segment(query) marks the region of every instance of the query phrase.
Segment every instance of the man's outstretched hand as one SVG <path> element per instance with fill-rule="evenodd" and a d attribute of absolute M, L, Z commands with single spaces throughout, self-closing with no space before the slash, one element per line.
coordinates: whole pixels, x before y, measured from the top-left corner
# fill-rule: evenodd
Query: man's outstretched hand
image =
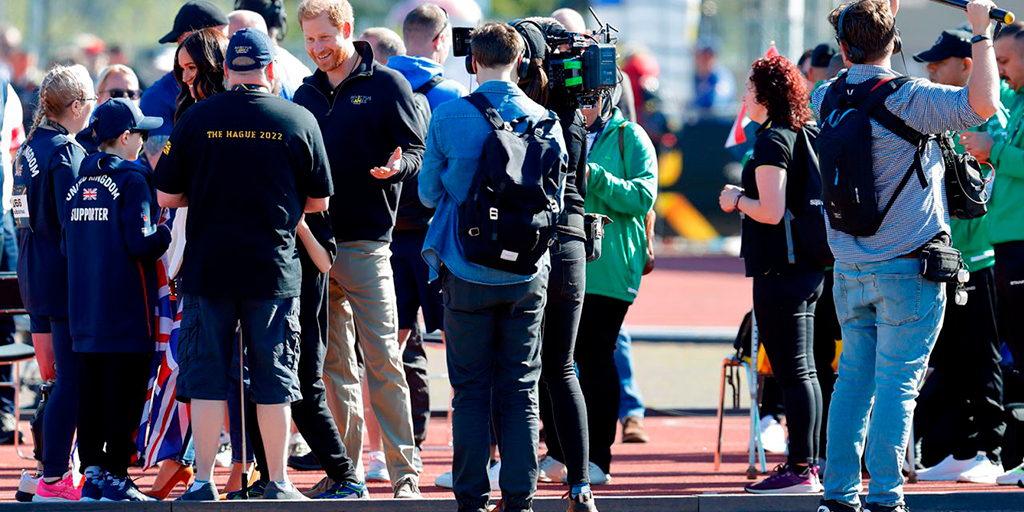
<path fill-rule="evenodd" d="M 375 167 L 370 171 L 373 176 L 378 179 L 387 179 L 393 176 L 401 170 L 401 163 L 402 151 L 400 146 L 393 153 L 389 159 L 385 167 Z"/>

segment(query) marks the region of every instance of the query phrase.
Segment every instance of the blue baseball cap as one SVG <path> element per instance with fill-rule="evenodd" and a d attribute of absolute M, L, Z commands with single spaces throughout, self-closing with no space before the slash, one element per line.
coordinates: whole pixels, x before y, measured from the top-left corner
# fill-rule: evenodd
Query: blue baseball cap
<path fill-rule="evenodd" d="M 274 57 L 273 45 L 268 35 L 261 31 L 250 28 L 244 28 L 235 32 L 231 37 L 227 48 L 226 61 L 229 70 L 241 72 L 264 68 L 272 62 Z"/>
<path fill-rule="evenodd" d="M 159 117 L 152 117 L 144 116 L 137 106 L 132 102 L 124 98 L 113 98 L 96 108 L 90 123 L 90 131 L 97 144 L 117 137 L 125 131 L 147 132 L 163 126 L 163 119 Z"/>

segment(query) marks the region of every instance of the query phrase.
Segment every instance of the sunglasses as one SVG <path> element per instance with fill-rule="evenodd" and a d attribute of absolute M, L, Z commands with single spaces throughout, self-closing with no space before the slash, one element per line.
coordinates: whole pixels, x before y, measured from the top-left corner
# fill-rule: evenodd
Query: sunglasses
<path fill-rule="evenodd" d="M 438 33 L 433 37 L 431 41 L 434 42 L 440 37 L 450 25 L 450 19 L 449 15 L 446 10 L 440 6 L 436 6 L 444 12 L 445 16 L 445 23 Z"/>
<path fill-rule="evenodd" d="M 68 103 L 66 107 L 71 107 L 74 103 L 76 101 L 82 102 L 84 103 L 89 102 L 93 102 L 98 101 L 98 97 L 94 96 L 95 97 L 83 97 L 77 98 Z"/>
<path fill-rule="evenodd" d="M 129 130 L 130 133 L 137 133 L 141 134 L 141 138 L 143 143 L 144 143 L 148 140 L 149 132 L 150 131 L 140 130 Z"/>
<path fill-rule="evenodd" d="M 137 90 L 127 89 L 122 89 L 116 88 L 114 89 L 110 89 L 106 91 L 101 91 L 101 93 L 105 92 L 112 98 L 126 98 L 130 100 L 135 100 L 141 96 L 141 91 Z"/>

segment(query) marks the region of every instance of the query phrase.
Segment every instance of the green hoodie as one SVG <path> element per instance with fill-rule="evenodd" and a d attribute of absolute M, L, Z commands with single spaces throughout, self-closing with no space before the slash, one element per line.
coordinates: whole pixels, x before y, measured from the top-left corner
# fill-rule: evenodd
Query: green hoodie
<path fill-rule="evenodd" d="M 1006 137 L 997 137 L 991 151 L 990 161 L 997 170 L 992 197 L 989 203 L 985 224 L 990 244 L 997 244 L 1024 240 L 1024 211 L 1021 207 L 1021 203 L 1024 199 L 1024 89 L 1015 91 L 1002 96 L 1003 105 L 1010 108 L 1009 122 Z"/>
<path fill-rule="evenodd" d="M 631 303 L 636 299 L 645 262 L 647 241 L 643 219 L 653 206 L 657 190 L 658 161 L 654 146 L 646 132 L 637 124 L 627 122 L 616 108 L 612 117 L 593 143 L 588 160 L 589 179 L 585 205 L 585 212 L 607 215 L 613 222 L 605 226 L 601 258 L 587 264 L 586 293 L 605 296 Z M 623 135 L 624 158 L 620 153 L 618 134 L 620 129 L 624 130 Z"/>
<path fill-rule="evenodd" d="M 990 212 L 982 217 L 968 220 L 950 219 L 952 245 L 961 251 L 965 263 L 970 271 L 977 271 L 993 266 L 995 262 L 992 244 L 988 239 L 987 226 L 992 218 L 991 209 L 992 203 L 989 203 Z M 1000 106 L 996 114 L 983 124 L 965 131 L 988 133 L 996 142 L 1005 137 L 1009 114 L 1004 106 Z M 954 137 L 956 151 L 962 154 L 965 150 L 961 144 L 958 137 Z M 1013 93 L 1003 84 L 1003 96 L 1005 102 L 1006 93 Z M 983 170 L 987 170 L 988 166 L 983 166 Z"/>

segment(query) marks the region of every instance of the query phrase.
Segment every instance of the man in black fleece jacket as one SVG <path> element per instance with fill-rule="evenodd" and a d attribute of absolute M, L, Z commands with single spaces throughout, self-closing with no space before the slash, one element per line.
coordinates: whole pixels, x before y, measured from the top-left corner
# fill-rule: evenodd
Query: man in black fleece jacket
<path fill-rule="evenodd" d="M 401 74 L 375 63 L 370 45 L 353 40 L 354 16 L 347 0 L 304 0 L 297 11 L 307 50 L 318 69 L 296 92 L 293 100 L 311 111 L 320 125 L 327 147 L 337 193 L 329 210 L 339 251 L 330 275 L 329 294 L 331 316 L 328 350 L 323 368 L 329 402 L 348 454 L 356 461 L 362 461 L 363 407 L 355 344 L 357 330 L 365 365 L 370 399 L 381 428 L 382 440 L 396 498 L 420 498 L 408 387 L 403 372 L 402 353 L 398 343 L 395 298 L 390 246 L 403 179 L 417 175 L 424 150 L 424 139 L 410 85 Z"/>

